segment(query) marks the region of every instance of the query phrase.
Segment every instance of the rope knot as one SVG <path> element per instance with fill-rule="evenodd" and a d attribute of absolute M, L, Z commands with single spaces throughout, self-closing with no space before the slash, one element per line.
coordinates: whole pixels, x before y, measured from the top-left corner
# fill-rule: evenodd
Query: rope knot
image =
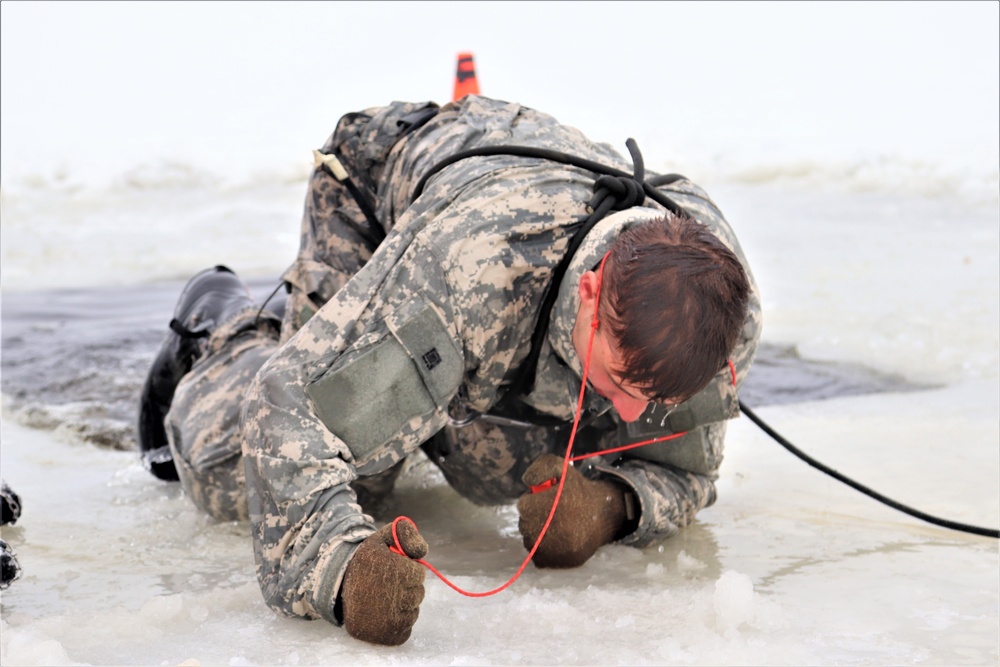
<path fill-rule="evenodd" d="M 631 177 L 625 177 L 602 175 L 596 180 L 594 188 L 595 194 L 590 203 L 591 208 L 596 210 L 606 199 L 612 200 L 611 210 L 618 211 L 641 205 L 645 199 L 645 195 L 642 184 Z"/>
<path fill-rule="evenodd" d="M 591 209 L 595 211 L 604 206 L 605 213 L 609 210 L 621 211 L 636 206 L 640 206 L 645 200 L 644 183 L 644 163 L 640 152 L 634 139 L 630 138 L 625 142 L 633 160 L 633 176 L 604 174 L 597 178 L 594 187 L 594 195 L 589 204 Z"/>

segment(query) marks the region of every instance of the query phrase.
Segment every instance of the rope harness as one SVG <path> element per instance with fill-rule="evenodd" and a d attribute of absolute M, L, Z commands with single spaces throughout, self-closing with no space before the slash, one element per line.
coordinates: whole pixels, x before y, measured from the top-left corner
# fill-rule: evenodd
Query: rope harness
<path fill-rule="evenodd" d="M 625 142 L 633 161 L 633 174 L 597 162 L 553 150 L 527 146 L 508 145 L 486 146 L 461 151 L 435 164 L 418 182 L 414 189 L 411 201 L 417 199 L 422 193 L 429 179 L 450 165 L 471 157 L 512 156 L 545 160 L 583 169 L 599 175 L 594 183 L 594 193 L 588 205 L 589 216 L 576 224 L 577 228 L 567 247 L 566 251 L 554 270 L 539 310 L 530 345 L 529 353 L 519 369 L 508 391 L 526 395 L 532 391 L 539 358 L 561 282 L 567 271 L 573 256 L 591 229 L 612 211 L 619 211 L 643 204 L 647 196 L 677 216 L 685 215 L 683 209 L 657 187 L 685 179 L 681 174 L 669 174 L 646 181 L 643 158 L 634 139 L 630 138 Z"/>

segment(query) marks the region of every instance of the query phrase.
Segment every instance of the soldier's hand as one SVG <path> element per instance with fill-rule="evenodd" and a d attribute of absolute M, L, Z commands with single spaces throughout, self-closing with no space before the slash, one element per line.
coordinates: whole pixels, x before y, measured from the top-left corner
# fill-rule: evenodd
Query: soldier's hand
<path fill-rule="evenodd" d="M 627 491 L 620 485 L 609 481 L 588 479 L 570 465 L 558 507 L 549 528 L 533 558 L 537 567 L 558 568 L 578 567 L 587 561 L 599 547 L 614 540 L 625 525 L 626 516 L 624 495 Z M 553 479 L 555 483 L 545 491 L 524 494 L 518 501 L 519 527 L 525 548 L 529 550 L 533 547 L 550 512 L 563 466 L 563 459 L 547 453 L 534 461 L 521 478 L 525 484 L 532 488 Z"/>
<path fill-rule="evenodd" d="M 340 593 L 344 625 L 351 636 L 370 643 L 393 646 L 403 644 L 409 637 L 419 614 L 419 606 L 424 596 L 425 567 L 410 559 L 422 558 L 427 555 L 428 545 L 411 522 L 401 521 L 396 525 L 401 548 L 407 556 L 390 551 L 390 546 L 394 546 L 391 524 L 387 525 L 363 541 L 348 563 Z"/>

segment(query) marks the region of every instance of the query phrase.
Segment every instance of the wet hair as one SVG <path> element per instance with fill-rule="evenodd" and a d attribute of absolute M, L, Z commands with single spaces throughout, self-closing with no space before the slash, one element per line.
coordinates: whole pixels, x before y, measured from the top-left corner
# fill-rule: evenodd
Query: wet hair
<path fill-rule="evenodd" d="M 734 253 L 703 225 L 688 217 L 668 214 L 663 218 L 634 225 L 621 233 L 613 245 L 604 267 L 603 284 L 599 313 L 600 321 L 608 325 L 613 344 L 620 355 L 621 367 L 614 369 L 624 382 L 641 389 L 651 400 L 662 401 L 686 400 L 703 389 L 728 362 L 729 357 L 738 340 L 746 317 L 750 288 L 746 273 Z"/>

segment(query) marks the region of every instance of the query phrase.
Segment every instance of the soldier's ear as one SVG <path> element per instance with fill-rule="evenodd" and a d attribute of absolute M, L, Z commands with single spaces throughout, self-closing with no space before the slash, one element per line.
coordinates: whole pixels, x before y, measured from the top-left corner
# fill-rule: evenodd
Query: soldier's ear
<path fill-rule="evenodd" d="M 594 271 L 587 271 L 581 275 L 578 289 L 581 303 L 581 308 L 594 308 L 598 294 L 599 279 L 598 274 Z"/>

